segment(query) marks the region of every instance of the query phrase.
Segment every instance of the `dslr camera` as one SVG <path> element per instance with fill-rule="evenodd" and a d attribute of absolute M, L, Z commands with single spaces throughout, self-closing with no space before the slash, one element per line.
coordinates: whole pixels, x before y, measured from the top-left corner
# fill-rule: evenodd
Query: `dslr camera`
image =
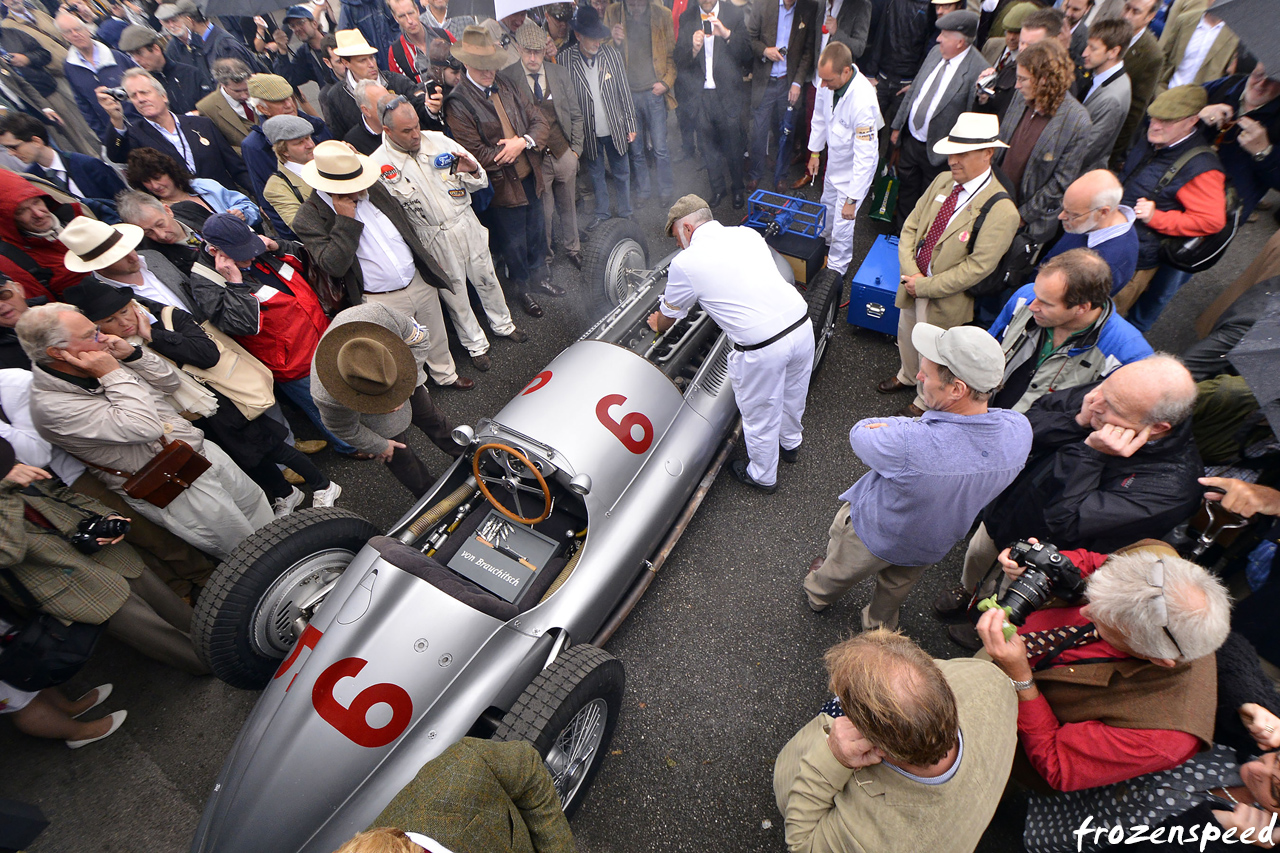
<path fill-rule="evenodd" d="M 93 554 L 99 551 L 103 546 L 98 543 L 98 539 L 113 539 L 127 533 L 132 525 L 128 520 L 117 517 L 108 518 L 97 514 L 81 519 L 78 525 L 78 532 L 68 537 L 68 541 L 81 552 L 87 554 Z"/>
<path fill-rule="evenodd" d="M 1014 562 L 1025 569 L 1024 573 L 1011 584 L 997 602 L 1002 607 L 1009 607 L 1008 622 L 1021 626 L 1028 616 L 1054 596 L 1073 603 L 1079 601 L 1085 590 L 1085 584 L 1077 567 L 1051 544 L 1019 541 L 1009 548 L 1009 556 Z"/>

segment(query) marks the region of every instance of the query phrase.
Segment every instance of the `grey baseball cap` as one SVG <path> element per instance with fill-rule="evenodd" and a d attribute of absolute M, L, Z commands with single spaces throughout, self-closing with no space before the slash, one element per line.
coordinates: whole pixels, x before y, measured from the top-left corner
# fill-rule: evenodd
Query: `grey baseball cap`
<path fill-rule="evenodd" d="M 1004 376 L 1005 358 L 1001 345 L 986 330 L 972 326 L 961 326 L 945 329 L 927 323 L 917 323 L 912 330 L 911 342 L 921 356 L 943 366 L 977 392 L 990 392 L 1000 385 Z"/>

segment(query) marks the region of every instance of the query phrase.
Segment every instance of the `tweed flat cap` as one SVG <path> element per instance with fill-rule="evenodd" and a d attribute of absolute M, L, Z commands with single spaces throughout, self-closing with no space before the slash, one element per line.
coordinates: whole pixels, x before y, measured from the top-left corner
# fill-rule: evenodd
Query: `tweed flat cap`
<path fill-rule="evenodd" d="M 259 74 L 250 75 L 248 82 L 248 91 L 250 96 L 265 101 L 284 101 L 293 96 L 293 87 L 285 78 L 274 74 Z"/>
<path fill-rule="evenodd" d="M 1203 87 L 1196 85 L 1184 85 L 1169 89 L 1156 97 L 1150 104 L 1147 111 L 1152 118 L 1167 121 L 1173 121 L 1188 118 L 1198 114 L 1207 104 L 1207 95 Z"/>

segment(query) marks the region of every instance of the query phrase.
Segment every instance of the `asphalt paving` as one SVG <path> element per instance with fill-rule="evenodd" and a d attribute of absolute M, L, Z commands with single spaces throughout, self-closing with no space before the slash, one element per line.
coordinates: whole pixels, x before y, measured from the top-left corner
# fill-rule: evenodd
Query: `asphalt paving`
<path fill-rule="evenodd" d="M 859 418 L 892 414 L 909 398 L 876 394 L 874 384 L 897 370 L 897 349 L 889 337 L 841 323 L 811 388 L 800 461 L 781 466 L 778 492 L 770 497 L 748 489 L 723 473 L 646 595 L 605 648 L 626 666 L 627 685 L 622 714 L 604 766 L 572 826 L 581 852 L 784 851 L 783 823 L 772 794 L 772 760 L 791 735 L 816 713 L 828 696 L 821 659 L 824 649 L 857 630 L 870 587 L 861 586 L 821 615 L 806 608 L 799 584 L 812 557 L 822 554 L 839 495 L 866 470 L 849 448 L 847 432 Z M 0 796 L 39 804 L 51 822 L 30 853 L 184 853 L 221 764 L 257 694 L 169 670 L 108 639 L 66 690 L 73 697 L 101 682 L 114 682 L 115 692 L 103 710 L 129 709 L 128 721 L 112 738 L 73 753 L 60 742 L 30 739 L 0 723 Z M 563 259 L 556 259 L 553 280 L 571 290 L 565 298 L 541 300 L 547 315 L 535 320 L 516 315 L 531 339 L 524 344 L 494 343 L 492 370 L 480 374 L 455 344 L 460 372 L 477 380 L 473 391 L 433 390 L 433 394 L 452 421 L 469 424 L 494 413 L 592 322 L 588 281 Z M 1246 226 L 1221 263 L 1184 287 L 1149 336 L 1155 348 L 1177 353 L 1194 341 L 1193 318 L 1250 262 L 1276 228 L 1268 212 Z M 345 490 L 338 504 L 387 529 L 410 506 L 410 495 L 376 462 L 352 462 L 327 451 L 315 458 Z M 932 598 L 958 581 L 963 542 L 927 573 L 902 609 L 901 628 L 935 657 L 967 654 L 950 643 L 931 611 Z M 978 850 L 1020 850 L 1021 804 L 1015 799 L 999 811 Z M 676 249 L 673 240 L 660 234 L 665 213 L 656 203 L 638 209 L 652 261 Z M 688 161 L 676 164 L 677 192 L 707 193 L 706 175 Z M 418 435 L 413 444 L 429 464 L 444 468 L 444 455 Z M 876 233 L 864 219 L 856 235 L 855 268 Z M 723 223 L 740 217 L 726 200 L 716 212 Z"/>

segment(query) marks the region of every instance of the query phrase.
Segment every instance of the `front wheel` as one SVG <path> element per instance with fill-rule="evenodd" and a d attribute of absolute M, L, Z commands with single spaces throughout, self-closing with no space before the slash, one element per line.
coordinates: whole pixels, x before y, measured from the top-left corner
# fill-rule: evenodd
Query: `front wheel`
<path fill-rule="evenodd" d="M 805 296 L 808 307 L 808 314 L 813 326 L 815 337 L 815 350 L 811 374 L 816 374 L 822 363 L 836 328 L 838 306 L 842 292 L 843 277 L 832 269 L 824 268 L 809 282 Z"/>
<path fill-rule="evenodd" d="M 583 268 L 584 278 L 592 298 L 598 308 L 604 311 L 610 310 L 621 304 L 634 293 L 647 269 L 647 241 L 643 230 L 630 219 L 615 218 L 607 220 L 598 225 L 583 248 L 584 263 Z"/>
<path fill-rule="evenodd" d="M 190 634 L 199 654 L 217 677 L 233 686 L 248 689 L 262 689 L 294 645 L 308 622 L 360 548 L 380 532 L 372 523 L 355 514 L 335 508 L 307 508 L 267 524 L 244 540 L 226 561 L 216 568 L 196 603 Z"/>
<path fill-rule="evenodd" d="M 532 743 L 544 760 L 552 777 L 566 815 L 571 818 L 582 803 L 607 751 L 620 711 L 625 679 L 622 663 L 597 647 L 584 644 L 567 648 L 534 679 L 504 718 L 492 737 L 499 741 L 525 740 Z"/>

